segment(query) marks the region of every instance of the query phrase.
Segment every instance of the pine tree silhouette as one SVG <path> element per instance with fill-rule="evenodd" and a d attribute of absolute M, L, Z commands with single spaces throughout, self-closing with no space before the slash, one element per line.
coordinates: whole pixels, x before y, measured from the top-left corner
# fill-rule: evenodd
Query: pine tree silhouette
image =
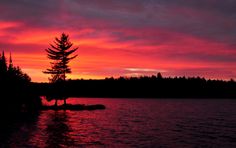
<path fill-rule="evenodd" d="M 2 51 L 2 56 L 0 53 L 0 78 L 2 79 L 6 76 L 7 70 L 7 64 L 5 56 L 4 51 Z"/>
<path fill-rule="evenodd" d="M 67 73 L 71 73 L 71 69 L 68 64 L 73 59 L 77 57 L 77 55 L 71 55 L 79 48 L 75 48 L 71 49 L 73 45 L 70 41 L 69 39 L 69 35 L 67 35 L 64 33 L 63 32 L 60 38 L 55 37 L 54 45 L 52 44 L 50 44 L 51 47 L 46 49 L 45 51 L 47 52 L 47 57 L 53 62 L 50 62 L 51 66 L 50 68 L 46 69 L 47 70 L 42 72 L 46 74 L 51 74 L 51 78 L 49 78 L 49 80 L 51 83 L 55 83 L 66 80 L 66 75 Z M 65 106 L 66 104 L 66 97 L 63 97 L 64 103 Z M 55 105 L 57 105 L 57 98 L 54 99 L 56 100 Z"/>
<path fill-rule="evenodd" d="M 13 64 L 12 60 L 11 51 L 10 54 L 9 63 L 8 70 L 13 69 Z"/>

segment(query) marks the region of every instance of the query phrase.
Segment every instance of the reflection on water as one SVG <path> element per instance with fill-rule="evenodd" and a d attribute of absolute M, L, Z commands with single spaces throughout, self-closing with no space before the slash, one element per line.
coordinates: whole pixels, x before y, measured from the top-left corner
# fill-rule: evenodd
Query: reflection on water
<path fill-rule="evenodd" d="M 89 98 L 85 99 L 71 99 L 67 101 L 71 103 L 92 104 L 104 104 L 107 108 L 106 110 L 86 111 L 45 111 L 40 112 L 39 116 L 33 117 L 28 120 L 18 120 L 8 123 L 1 123 L 0 134 L 0 147 L 85 147 L 89 146 L 102 147 L 106 146 L 129 147 L 236 147 L 236 101 L 232 100 L 178 100 L 170 99 L 166 100 L 144 99 L 102 99 Z"/>
<path fill-rule="evenodd" d="M 46 127 L 45 132 L 47 136 L 47 138 L 46 143 L 48 147 L 54 147 L 65 146 L 69 146 L 73 145 L 74 141 L 72 137 L 70 135 L 70 131 L 72 131 L 68 122 L 69 120 L 68 121 L 69 116 L 67 115 L 68 113 L 64 111 L 60 112 L 57 111 L 50 113 L 48 117 Z"/>

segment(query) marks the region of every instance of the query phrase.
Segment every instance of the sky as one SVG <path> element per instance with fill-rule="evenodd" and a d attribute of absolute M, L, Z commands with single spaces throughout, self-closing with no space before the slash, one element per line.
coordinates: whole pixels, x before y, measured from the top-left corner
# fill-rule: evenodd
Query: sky
<path fill-rule="evenodd" d="M 193 77 L 197 76 L 214 79 L 222 79 L 226 80 L 236 77 L 236 0 L 127 0 L 45 0 L 41 1 L 33 0 L 0 0 L 0 50 L 4 50 L 7 58 L 11 51 L 13 59 L 13 64 L 19 66 L 31 77 L 33 82 L 47 82 L 49 76 L 41 72 L 50 66 L 45 50 L 54 41 L 55 37 L 59 37 L 63 32 L 69 35 L 74 47 L 78 47 L 78 57 L 71 62 L 72 73 L 67 76 L 67 78 L 76 79 L 100 79 L 108 77 L 151 75 L 156 75 L 159 71 L 164 76 L 168 77 L 181 76 Z"/>

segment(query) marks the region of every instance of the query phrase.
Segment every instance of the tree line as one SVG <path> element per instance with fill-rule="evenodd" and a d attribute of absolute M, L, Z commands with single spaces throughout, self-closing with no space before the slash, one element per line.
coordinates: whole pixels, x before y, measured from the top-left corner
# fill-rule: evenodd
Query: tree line
<path fill-rule="evenodd" d="M 32 92 L 31 85 L 31 79 L 27 74 L 22 71 L 20 67 L 16 66 L 13 65 L 11 54 L 10 54 L 8 63 L 3 50 L 0 56 L 0 104 L 0 108 L 1 114 L 3 110 L 5 112 L 4 113 L 25 111 L 28 110 L 35 110 L 41 106 L 41 101 L 39 97 Z"/>
<path fill-rule="evenodd" d="M 101 80 L 85 80 L 81 79 L 75 80 L 69 80 L 65 81 L 60 85 L 64 86 L 63 92 L 65 96 L 72 97 L 99 97 L 122 98 L 236 98 L 236 82 L 233 80 L 228 81 L 218 80 L 214 80 L 197 77 L 162 77 L 161 72 L 156 75 L 151 76 L 131 77 L 108 78 Z M 51 90 L 53 84 L 45 83 L 34 83 L 34 88 L 41 91 L 37 91 L 42 95 L 47 95 L 54 94 L 58 92 L 56 88 Z"/>

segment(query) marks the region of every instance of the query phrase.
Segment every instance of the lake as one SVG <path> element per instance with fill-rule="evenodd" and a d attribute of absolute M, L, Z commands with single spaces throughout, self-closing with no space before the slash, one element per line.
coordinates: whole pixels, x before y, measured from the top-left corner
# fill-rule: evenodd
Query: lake
<path fill-rule="evenodd" d="M 122 99 L 100 98 L 71 98 L 66 102 L 70 103 L 89 104 L 103 104 L 108 108 L 104 110 L 86 111 L 42 111 L 36 116 L 29 120 L 20 120 L 0 128 L 0 147 L 163 147 L 161 148 L 175 147 L 236 147 L 236 100 L 225 99 L 220 100 L 216 99 Z"/>

